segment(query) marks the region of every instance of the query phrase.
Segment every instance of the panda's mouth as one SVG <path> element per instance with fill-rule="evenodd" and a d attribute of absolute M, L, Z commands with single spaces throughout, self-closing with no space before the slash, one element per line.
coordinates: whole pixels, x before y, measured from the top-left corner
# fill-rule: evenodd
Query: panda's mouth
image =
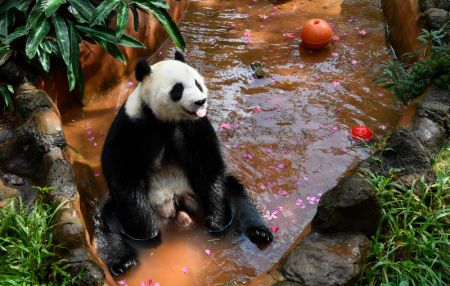
<path fill-rule="evenodd" d="M 207 112 L 206 106 L 202 106 L 195 111 L 190 111 L 184 107 L 183 108 L 184 111 L 188 114 L 194 117 L 201 118 L 205 116 Z"/>
<path fill-rule="evenodd" d="M 195 111 L 190 111 L 187 109 L 183 107 L 183 110 L 188 114 L 192 116 L 197 116 Z"/>

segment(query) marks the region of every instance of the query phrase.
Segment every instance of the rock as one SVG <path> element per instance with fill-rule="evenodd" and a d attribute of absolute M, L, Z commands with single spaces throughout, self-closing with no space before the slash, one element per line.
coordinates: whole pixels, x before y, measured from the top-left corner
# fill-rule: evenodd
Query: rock
<path fill-rule="evenodd" d="M 442 126 L 434 122 L 427 118 L 423 118 L 419 117 L 414 120 L 412 128 L 413 132 L 430 154 L 436 154 L 446 142 L 445 138 L 447 138 L 445 130 Z"/>
<path fill-rule="evenodd" d="M 9 128 L 2 126 L 0 126 L 0 143 L 4 143 L 5 142 L 10 138 L 11 138 L 12 134 L 12 130 Z"/>
<path fill-rule="evenodd" d="M 9 204 L 10 200 L 15 197 L 16 197 L 20 194 L 18 190 L 14 188 L 4 185 L 3 181 L 1 179 L 0 182 L 0 208 L 2 208 Z"/>
<path fill-rule="evenodd" d="M 370 247 L 370 243 L 366 236 L 359 234 L 340 233 L 327 236 L 312 232 L 308 235 L 297 247 L 293 249 L 282 264 L 281 270 L 285 275 L 288 280 L 300 283 L 295 285 L 318 286 L 337 285 L 353 285 L 360 276 L 360 273 L 363 268 L 364 260 Z"/>
<path fill-rule="evenodd" d="M 7 184 L 11 186 L 19 186 L 24 185 L 24 179 L 18 176 L 13 174 L 8 173 L 3 175 L 3 178 L 6 183 Z"/>
<path fill-rule="evenodd" d="M 428 92 L 428 93 L 423 99 L 417 106 L 417 117 L 427 118 L 439 124 L 445 128 L 447 128 L 447 132 L 449 132 L 448 127 L 450 124 L 450 91 L 439 89 L 434 88 Z"/>
<path fill-rule="evenodd" d="M 63 156 L 61 149 L 57 148 L 53 148 L 48 153 L 44 155 L 43 160 L 44 168 L 46 176 L 45 185 L 53 188 L 53 190 L 48 194 L 51 201 L 57 204 L 59 204 L 65 201 L 74 199 L 77 194 L 77 191 L 71 167 L 67 160 Z"/>
<path fill-rule="evenodd" d="M 344 178 L 333 188 L 324 194 L 321 199 L 318 206 L 317 212 L 312 222 L 312 226 L 314 230 L 324 233 L 349 232 L 360 232 L 369 236 L 373 234 L 376 230 L 381 217 L 381 209 L 378 201 L 376 197 L 373 193 L 370 184 L 363 178 L 355 173 Z"/>
<path fill-rule="evenodd" d="M 421 11 L 423 12 L 431 8 L 436 8 L 436 6 L 434 0 L 419 0 L 419 6 Z"/>
<path fill-rule="evenodd" d="M 67 248 L 74 249 L 83 246 L 85 240 L 85 236 L 84 227 L 82 222 L 75 210 L 68 208 L 62 212 L 54 231 L 55 238 Z"/>
<path fill-rule="evenodd" d="M 288 281 L 281 281 L 279 282 L 278 282 L 272 285 L 273 286 L 299 286 L 304 285 L 296 282 Z"/>
<path fill-rule="evenodd" d="M 34 112 L 40 110 L 48 108 L 52 108 L 54 106 L 47 94 L 43 91 L 38 89 L 31 89 L 24 92 L 18 91 L 16 97 L 15 96 L 16 109 L 20 116 L 25 120 Z"/>
<path fill-rule="evenodd" d="M 450 19 L 450 17 L 448 11 L 442 9 L 434 8 L 430 8 L 424 12 L 424 15 L 426 23 L 429 29 L 437 30 L 443 27 L 448 19 Z"/>
<path fill-rule="evenodd" d="M 413 131 L 408 128 L 397 128 L 388 139 L 386 144 L 386 148 L 382 153 L 380 157 L 385 170 L 397 169 L 400 176 L 401 175 L 411 175 L 424 176 L 430 179 L 434 178 L 434 174 L 432 169 L 430 153 L 425 149 Z"/>
<path fill-rule="evenodd" d="M 75 276 L 82 272 L 83 274 L 81 280 L 74 284 L 78 286 L 101 286 L 105 284 L 105 275 L 102 269 L 96 264 L 90 260 L 85 261 L 81 262 L 70 263 L 68 269 L 69 272 L 74 276 Z"/>
<path fill-rule="evenodd" d="M 435 8 L 437 8 L 449 11 L 450 9 L 450 1 L 448 0 L 434 0 L 435 6 Z"/>
<path fill-rule="evenodd" d="M 45 109 L 43 110 L 37 111 L 37 112 L 33 114 L 33 119 L 36 125 L 36 128 L 39 133 L 48 135 L 51 134 L 56 134 L 63 131 L 62 124 L 61 119 L 60 119 L 58 114 L 57 114 L 51 109 Z"/>

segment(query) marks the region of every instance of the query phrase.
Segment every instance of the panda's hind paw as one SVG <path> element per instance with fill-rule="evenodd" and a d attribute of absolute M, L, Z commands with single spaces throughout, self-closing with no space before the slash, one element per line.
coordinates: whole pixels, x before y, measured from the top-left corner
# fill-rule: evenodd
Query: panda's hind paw
<path fill-rule="evenodd" d="M 128 257 L 119 261 L 112 263 L 109 268 L 110 271 L 113 276 L 120 276 L 124 274 L 129 270 L 137 265 L 138 262 L 135 257 Z"/>
<path fill-rule="evenodd" d="M 257 227 L 253 227 L 247 228 L 246 233 L 246 234 L 250 240 L 254 243 L 269 243 L 273 241 L 273 235 L 269 229 L 267 227 L 263 226 L 259 226 Z"/>

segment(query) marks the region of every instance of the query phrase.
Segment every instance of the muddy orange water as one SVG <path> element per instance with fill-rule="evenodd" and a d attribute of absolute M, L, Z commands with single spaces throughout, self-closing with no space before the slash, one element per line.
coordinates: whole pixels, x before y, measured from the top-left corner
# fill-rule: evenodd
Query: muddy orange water
<path fill-rule="evenodd" d="M 321 194 L 335 185 L 339 177 L 350 167 L 369 155 L 367 150 L 352 143 L 348 136 L 350 129 L 358 125 L 368 125 L 379 137 L 389 131 L 400 117 L 401 110 L 394 97 L 372 82 L 382 61 L 389 59 L 389 52 L 385 40 L 383 16 L 377 1 L 304 0 L 280 1 L 273 4 L 269 1 L 245 1 L 239 0 L 211 1 L 192 1 L 181 23 L 181 29 L 187 43 L 186 61 L 202 73 L 210 90 L 209 116 L 223 143 L 223 150 L 230 169 L 242 180 L 266 217 L 268 225 L 278 230 L 271 246 L 261 250 L 241 236 L 215 239 L 207 234 L 204 227 L 200 225 L 191 230 L 181 230 L 170 224 L 163 228 L 161 246 L 141 251 L 139 267 L 115 281 L 124 280 L 129 285 L 138 285 L 151 279 L 161 285 L 214 285 L 231 280 L 244 283 L 268 270 L 276 264 L 314 216 Z M 105 191 L 99 164 L 99 157 L 106 131 L 120 106 L 137 85 L 132 78 L 121 83 L 104 98 L 83 108 L 75 108 L 64 115 L 65 131 L 70 146 L 81 155 L 93 169 L 100 187 L 93 187 L 81 173 L 77 173 L 85 216 L 89 225 L 90 210 L 94 210 Z M 315 52 L 302 48 L 298 37 L 303 22 L 316 16 L 328 20 L 334 28 L 335 37 L 328 49 Z M 266 72 L 266 78 L 255 80 L 249 65 L 258 60 Z M 173 55 L 173 47 L 168 44 L 149 60 L 153 62 Z"/>

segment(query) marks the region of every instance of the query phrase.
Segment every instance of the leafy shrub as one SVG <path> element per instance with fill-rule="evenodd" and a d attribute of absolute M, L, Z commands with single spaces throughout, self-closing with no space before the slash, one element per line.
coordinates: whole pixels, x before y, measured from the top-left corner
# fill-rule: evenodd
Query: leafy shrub
<path fill-rule="evenodd" d="M 25 206 L 20 199 L 11 201 L 8 206 L 0 210 L 0 285 L 72 285 L 79 277 L 72 277 L 66 269 L 65 261 L 61 259 L 57 252 L 61 247 L 55 244 L 52 232 L 55 225 L 55 216 L 61 206 L 55 207 L 44 204 L 38 200 L 31 206 Z"/>
<path fill-rule="evenodd" d="M 437 31 L 430 31 L 424 30 L 418 38 L 422 43 L 417 50 L 411 55 L 424 57 L 424 59 L 416 62 L 409 66 L 398 61 L 388 61 L 381 64 L 382 72 L 375 82 L 382 84 L 386 88 L 393 90 L 398 100 L 405 104 L 421 95 L 431 84 L 443 89 L 450 90 L 450 46 L 444 41 L 447 34 L 444 26 L 443 28 Z"/>
<path fill-rule="evenodd" d="M 398 285 L 402 286 L 415 285 L 421 285 L 445 286 L 450 285 L 450 233 L 449 229 L 450 221 L 450 180 L 449 173 L 441 174 L 436 184 L 426 184 L 423 179 L 415 185 L 408 188 L 394 181 L 395 174 L 389 177 L 377 176 L 366 171 L 366 176 L 382 206 L 382 219 L 377 231 L 372 238 L 372 247 L 369 256 L 369 262 L 360 282 L 359 285 Z"/>
<path fill-rule="evenodd" d="M 96 5 L 100 1 L 88 0 L 5 0 L 0 5 L 0 66 L 14 54 L 22 55 L 28 61 L 31 66 L 40 66 L 43 72 L 49 72 L 52 58 L 60 59 L 66 66 L 70 92 L 79 83 L 80 93 L 83 94 L 83 79 L 79 59 L 79 44 L 81 39 L 86 39 L 97 43 L 120 62 L 125 63 L 125 59 L 117 46 L 124 46 L 138 48 L 145 47 L 140 41 L 125 34 L 125 29 L 127 24 L 130 10 L 134 17 L 134 29 L 138 32 L 139 26 L 138 10 L 148 14 L 153 14 L 166 30 L 178 48 L 183 49 L 185 44 L 180 32 L 166 9 L 170 6 L 163 0 L 105 0 Z M 110 17 L 114 12 L 117 16 L 116 30 L 109 29 L 107 25 Z M 2 96 L 5 101 L 4 92 Z"/>

